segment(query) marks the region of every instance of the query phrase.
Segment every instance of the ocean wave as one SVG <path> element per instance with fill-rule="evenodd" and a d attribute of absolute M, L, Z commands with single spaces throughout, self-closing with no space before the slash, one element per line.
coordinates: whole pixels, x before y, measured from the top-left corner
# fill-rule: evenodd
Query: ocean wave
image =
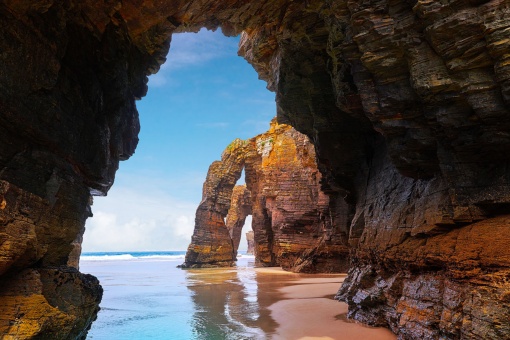
<path fill-rule="evenodd" d="M 121 255 L 95 255 L 97 256 L 91 255 L 83 255 L 79 258 L 82 260 L 93 261 L 101 261 L 122 260 L 132 260 L 137 258 L 129 254 L 123 254 Z"/>
<path fill-rule="evenodd" d="M 111 254 L 91 255 L 83 254 L 79 260 L 86 261 L 126 261 L 149 260 L 164 260 L 168 261 L 175 260 L 183 260 L 185 256 L 184 254 L 171 255 L 157 254 L 151 254 L 153 255 L 146 254 L 142 255 L 134 254 Z"/>
<path fill-rule="evenodd" d="M 181 255 L 153 255 L 143 256 L 139 258 L 150 259 L 184 259 L 185 257 L 185 255 L 183 254 Z"/>
<path fill-rule="evenodd" d="M 169 261 L 184 260 L 185 256 L 185 252 L 180 252 L 177 254 L 168 254 L 156 252 L 139 252 L 141 253 L 133 252 L 129 253 L 83 253 L 80 259 L 83 261 L 139 261 L 143 260 L 160 261 Z M 238 259 L 253 259 L 256 257 L 253 255 L 239 254 L 237 256 Z"/>

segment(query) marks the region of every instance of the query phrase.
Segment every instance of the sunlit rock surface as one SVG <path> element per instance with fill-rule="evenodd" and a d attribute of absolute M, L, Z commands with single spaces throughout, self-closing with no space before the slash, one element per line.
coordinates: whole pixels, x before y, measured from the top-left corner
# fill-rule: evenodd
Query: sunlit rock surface
<path fill-rule="evenodd" d="M 87 330 L 96 318 L 98 307 L 102 294 L 102 289 L 96 277 L 79 273 L 76 269 L 66 268 L 55 268 L 53 269 L 26 269 L 12 275 L 5 275 L 0 282 L 0 333 L 2 338 L 11 339 L 39 338 L 48 339 L 86 339 Z"/>
<path fill-rule="evenodd" d="M 323 192 L 320 187 L 321 174 L 318 170 L 314 148 L 307 137 L 288 125 L 280 124 L 273 120 L 269 131 L 246 141 L 236 140 L 224 150 L 221 161 L 214 162 L 210 167 L 204 186 L 203 199 L 197 211 L 195 230 L 185 258 L 185 267 L 231 266 L 235 262 L 242 231 L 247 215 L 252 215 L 253 243 L 256 261 L 263 266 L 279 265 L 285 269 L 300 272 L 335 272 L 346 271 L 348 267 L 348 207 L 346 203 L 337 203 Z M 246 185 L 232 186 L 232 181 L 239 178 L 244 167 Z"/>
<path fill-rule="evenodd" d="M 233 241 L 229 230 L 226 225 L 225 220 L 231 206 L 232 193 L 235 185 L 242 173 L 245 159 L 245 142 L 237 138 L 224 151 L 220 161 L 213 162 L 209 168 L 203 187 L 202 200 L 196 212 L 194 233 L 185 258 L 185 267 L 192 267 L 231 266 L 235 263 L 237 248 L 234 249 Z M 235 196 L 236 202 L 239 197 Z M 239 245 L 239 239 L 236 244 Z"/>
<path fill-rule="evenodd" d="M 279 122 L 290 124 L 310 137 L 316 148 L 324 193 L 348 202 L 349 242 L 353 248 L 350 275 L 340 294 L 350 305 L 351 316 L 365 322 L 389 326 L 402 338 L 508 338 L 510 247 L 497 246 L 510 231 L 506 216 L 510 211 L 510 119 L 510 4 L 507 0 L 394 1 L 384 0 L 294 1 L 280 0 L 238 1 L 234 0 L 176 1 L 5 1 L 0 2 L 0 172 L 0 265 L 1 281 L 6 282 L 26 270 L 41 270 L 55 266 L 76 266 L 72 243 L 78 240 L 89 212 L 89 194 L 104 194 L 112 184 L 119 160 L 128 159 L 137 145 L 138 119 L 134 101 L 146 94 L 147 75 L 157 71 L 169 48 L 172 33 L 220 27 L 227 36 L 243 32 L 240 51 L 275 92 Z M 464 244 L 466 234 L 471 244 L 484 244 L 484 251 Z M 41 328 L 40 334 L 56 334 L 49 328 Z M 17 316 L 21 322 L 37 317 Z"/>

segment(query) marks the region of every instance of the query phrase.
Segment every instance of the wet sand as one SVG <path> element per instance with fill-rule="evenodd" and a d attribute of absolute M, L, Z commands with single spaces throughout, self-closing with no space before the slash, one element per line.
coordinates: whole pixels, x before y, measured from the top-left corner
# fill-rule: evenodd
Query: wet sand
<path fill-rule="evenodd" d="M 82 271 L 92 273 L 100 279 L 105 291 L 99 315 L 88 335 L 88 339 L 104 339 L 119 340 L 128 339 L 181 340 L 198 339 L 255 340 L 340 339 L 349 340 L 396 339 L 388 330 L 369 328 L 346 319 L 347 306 L 332 299 L 346 275 L 304 274 L 289 273 L 277 268 L 254 268 L 254 258 L 242 258 L 238 260 L 237 267 L 229 268 L 193 269 L 183 270 L 176 268 L 177 260 L 164 260 L 138 259 L 110 261 L 81 261 Z"/>
<path fill-rule="evenodd" d="M 286 282 L 284 287 L 277 288 L 282 295 L 280 300 L 267 307 L 271 312 L 271 317 L 278 325 L 270 338 L 276 340 L 318 339 L 325 340 L 390 340 L 397 339 L 395 335 L 387 329 L 369 327 L 347 319 L 347 304 L 332 299 L 346 275 L 320 275 L 320 277 L 307 276 L 299 278 Z M 255 271 L 260 275 L 269 274 L 294 275 L 277 268 L 259 268 Z"/>

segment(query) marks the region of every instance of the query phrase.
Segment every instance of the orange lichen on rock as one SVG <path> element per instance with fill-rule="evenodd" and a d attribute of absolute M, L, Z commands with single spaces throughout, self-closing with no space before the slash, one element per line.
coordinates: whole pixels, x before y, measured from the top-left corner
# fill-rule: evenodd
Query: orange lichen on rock
<path fill-rule="evenodd" d="M 254 236 L 254 252 L 258 262 L 264 266 L 279 265 L 289 270 L 307 272 L 330 272 L 346 270 L 348 255 L 345 224 L 334 224 L 346 221 L 333 219 L 331 212 L 330 198 L 320 190 L 320 173 L 317 168 L 314 148 L 305 135 L 301 134 L 288 125 L 279 124 L 273 119 L 269 131 L 244 142 L 236 141 L 225 149 L 222 162 L 216 162 L 211 165 L 204 187 L 204 192 L 231 194 L 230 206 L 226 215 L 208 211 L 208 216 L 204 210 L 206 206 L 216 210 L 216 205 L 205 203 L 218 195 L 206 195 L 197 211 L 197 222 L 192 240 L 186 256 L 185 266 L 198 267 L 217 265 L 231 265 L 235 260 L 243 225 L 247 214 L 253 214 L 252 225 Z M 230 188 L 231 178 L 236 178 L 240 170 L 240 165 L 244 166 L 246 185 Z M 242 144 L 243 150 L 233 158 L 224 156 L 237 151 Z M 222 223 L 226 217 L 226 226 Z M 235 166 L 230 162 L 235 159 Z M 221 250 L 215 251 L 222 244 Z M 222 174 L 218 169 L 226 171 Z M 202 217 L 209 216 L 209 220 Z"/>
<path fill-rule="evenodd" d="M 85 275 L 71 269 L 27 269 L 0 282 L 0 333 L 4 339 L 27 339 L 31 338 L 64 339 L 70 336 L 77 339 L 85 338 L 87 331 L 99 310 L 98 305 L 102 290 L 96 278 L 90 275 Z"/>

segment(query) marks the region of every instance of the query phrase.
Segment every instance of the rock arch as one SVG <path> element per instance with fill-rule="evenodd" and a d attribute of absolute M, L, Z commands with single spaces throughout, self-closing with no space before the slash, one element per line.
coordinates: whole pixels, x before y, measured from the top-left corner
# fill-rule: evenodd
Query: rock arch
<path fill-rule="evenodd" d="M 184 267 L 230 266 L 234 264 L 245 219 L 248 214 L 252 215 L 252 227 L 254 235 L 254 252 L 257 263 L 263 266 L 281 266 L 285 269 L 300 272 L 345 272 L 348 268 L 348 254 L 349 208 L 345 201 L 328 197 L 320 187 L 321 176 L 317 166 L 315 150 L 307 137 L 286 124 L 278 124 L 274 118 L 267 132 L 245 141 L 235 140 L 223 152 L 221 161 L 216 161 L 210 166 L 204 186 L 202 201 L 197 209 L 194 234 L 186 255 Z M 244 166 L 246 185 L 233 186 L 233 180 L 238 178 Z"/>
<path fill-rule="evenodd" d="M 252 215 L 252 227 L 254 234 L 254 250 L 256 261 L 263 266 L 281 266 L 285 269 L 300 272 L 345 272 L 348 268 L 349 250 L 347 246 L 349 230 L 348 207 L 344 201 L 337 202 L 323 192 L 320 186 L 321 175 L 317 167 L 315 150 L 307 137 L 286 124 L 278 124 L 274 118 L 268 131 L 245 141 L 237 139 L 223 151 L 222 160 L 213 162 L 209 168 L 204 186 L 202 201 L 197 210 L 194 232 L 186 256 L 184 267 L 230 266 L 234 264 L 245 219 L 248 214 Z M 232 181 L 238 179 L 244 166 L 246 185 L 233 186 Z M 338 210 L 342 210 L 345 215 L 339 215 Z"/>

